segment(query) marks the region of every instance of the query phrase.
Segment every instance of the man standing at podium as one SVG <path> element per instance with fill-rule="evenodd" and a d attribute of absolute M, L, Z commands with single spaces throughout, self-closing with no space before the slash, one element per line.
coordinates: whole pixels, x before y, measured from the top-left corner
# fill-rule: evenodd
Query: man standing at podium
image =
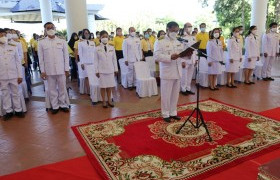
<path fill-rule="evenodd" d="M 167 35 L 162 39 L 155 42 L 154 54 L 155 60 L 159 62 L 160 64 L 161 91 L 161 109 L 163 120 L 166 122 L 171 122 L 171 119 L 180 120 L 181 118 L 177 114 L 177 105 L 180 89 L 180 81 L 182 74 L 182 64 L 181 59 L 178 54 L 184 50 L 184 45 L 177 40 L 177 36 L 179 29 L 179 25 L 175 22 L 169 22 L 167 25 Z"/>

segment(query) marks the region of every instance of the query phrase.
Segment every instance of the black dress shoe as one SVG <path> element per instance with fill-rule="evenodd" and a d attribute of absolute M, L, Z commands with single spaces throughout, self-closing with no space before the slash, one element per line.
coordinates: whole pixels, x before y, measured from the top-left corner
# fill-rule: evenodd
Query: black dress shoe
<path fill-rule="evenodd" d="M 215 91 L 215 88 L 213 88 L 209 87 L 209 88 L 211 91 Z"/>
<path fill-rule="evenodd" d="M 187 95 L 188 94 L 194 95 L 195 93 L 191 91 L 186 91 Z"/>
<path fill-rule="evenodd" d="M 69 108 L 59 108 L 64 112 L 69 112 Z"/>
<path fill-rule="evenodd" d="M 232 84 L 231 88 L 232 87 L 233 88 L 237 88 L 237 86 Z"/>
<path fill-rule="evenodd" d="M 24 113 L 22 112 L 15 112 L 15 116 L 19 118 L 24 118 Z"/>
<path fill-rule="evenodd" d="M 226 84 L 226 87 L 231 88 L 232 88 L 232 85 Z"/>
<path fill-rule="evenodd" d="M 12 118 L 13 114 L 12 112 L 10 113 L 6 113 L 3 117 L 4 119 L 2 120 L 6 121 Z"/>
<path fill-rule="evenodd" d="M 215 87 L 214 90 L 219 90 L 219 88 L 217 87 Z"/>
<path fill-rule="evenodd" d="M 271 77 L 266 78 L 271 81 L 273 81 L 275 80 Z"/>
<path fill-rule="evenodd" d="M 170 117 L 166 118 L 163 118 L 164 121 L 168 123 L 172 122 L 171 121 Z"/>
<path fill-rule="evenodd" d="M 250 82 L 250 84 L 255 84 L 255 82 Z"/>
<path fill-rule="evenodd" d="M 182 91 L 181 90 L 181 94 L 186 96 L 187 95 L 189 94 L 185 91 L 186 92 Z"/>
<path fill-rule="evenodd" d="M 248 82 L 244 82 L 244 84 L 249 85 L 251 85 L 250 81 L 248 84 Z"/>
<path fill-rule="evenodd" d="M 57 114 L 59 111 L 59 109 L 52 109 L 51 112 L 53 114 Z"/>
<path fill-rule="evenodd" d="M 110 107 L 114 107 L 114 104 L 108 103 L 109 108 Z"/>
<path fill-rule="evenodd" d="M 132 91 L 133 89 L 133 87 L 128 87 L 128 90 Z"/>
<path fill-rule="evenodd" d="M 266 81 L 270 80 L 267 78 L 262 78 L 262 80 Z"/>
<path fill-rule="evenodd" d="M 181 120 L 181 117 L 177 116 L 170 116 L 171 119 L 180 120 Z"/>

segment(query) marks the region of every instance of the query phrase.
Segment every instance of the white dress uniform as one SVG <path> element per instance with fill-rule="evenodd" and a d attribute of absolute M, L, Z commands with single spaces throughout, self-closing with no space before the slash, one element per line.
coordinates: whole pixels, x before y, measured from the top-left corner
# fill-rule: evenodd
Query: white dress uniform
<path fill-rule="evenodd" d="M 66 93 L 66 82 L 65 71 L 69 71 L 69 55 L 66 41 L 57 37 L 53 38 L 45 37 L 39 41 L 38 48 L 38 53 L 39 59 L 40 69 L 42 73 L 46 73 L 51 105 L 53 109 L 58 109 L 59 107 L 64 108 L 68 108 L 67 100 L 69 103 L 68 97 Z"/>
<path fill-rule="evenodd" d="M 166 35 L 163 39 L 155 41 L 154 55 L 155 61 L 158 61 L 160 66 L 161 89 L 161 110 L 163 118 L 167 118 L 171 116 L 177 116 L 177 105 L 180 89 L 180 80 L 182 76 L 182 59 L 180 58 L 176 60 L 171 60 L 171 55 L 176 53 L 178 54 L 184 50 L 184 45 L 177 40 L 172 40 Z"/>
<path fill-rule="evenodd" d="M 14 111 L 17 112 L 22 112 L 22 108 L 21 104 L 19 88 L 18 82 L 18 78 L 22 78 L 22 69 L 21 60 L 19 56 L 17 47 L 15 45 L 3 44 L 5 45 L 0 45 L 0 88 L 2 93 L 3 101 L 3 109 L 4 109 L 6 113 L 10 113 Z"/>
<path fill-rule="evenodd" d="M 86 73 L 88 64 L 89 65 L 93 65 L 94 61 L 94 56 L 95 42 L 93 41 L 88 40 L 84 40 L 78 43 L 78 52 L 81 64 L 85 65 L 84 66 L 84 70 L 82 71 L 85 71 L 85 77 L 88 77 L 87 72 Z"/>
<path fill-rule="evenodd" d="M 242 45 L 240 45 L 240 40 L 237 38 L 233 37 L 230 39 L 228 39 L 227 44 L 227 51 L 228 49 L 226 64 L 226 72 L 233 73 L 237 73 L 239 70 L 239 66 L 240 60 L 242 57 Z M 231 58 L 233 61 L 233 63 L 230 62 Z"/>
<path fill-rule="evenodd" d="M 100 77 L 99 80 L 99 84 L 100 88 L 106 88 L 115 87 L 116 85 L 115 77 L 114 76 L 114 72 L 118 72 L 117 59 L 116 60 L 115 48 L 111 45 L 105 45 L 102 43 L 96 47 L 95 50 L 95 58 L 94 62 L 95 70 L 96 73 L 99 73 Z"/>
<path fill-rule="evenodd" d="M 181 87 L 181 91 L 183 92 L 187 91 L 191 91 L 191 83 L 193 75 L 195 68 L 195 64 L 196 60 L 198 60 L 197 52 L 195 51 L 194 51 L 190 59 L 185 60 L 184 58 L 182 62 L 185 62 L 186 66 L 186 67 L 182 69 Z M 196 43 L 196 40 L 194 36 L 190 35 L 186 34 L 188 35 L 183 36 L 182 38 L 186 40 L 188 42 L 184 42 L 185 48 L 187 48 L 191 46 L 195 43 Z"/>
<path fill-rule="evenodd" d="M 128 72 L 127 76 L 128 82 L 128 87 L 133 87 L 135 83 L 136 78 L 135 76 L 134 63 L 141 60 L 143 57 L 141 45 L 140 40 L 138 37 L 133 37 L 129 36 L 128 38 L 123 41 L 123 45 L 122 45 L 124 61 L 127 61 L 128 63 Z"/>
<path fill-rule="evenodd" d="M 217 39 L 213 39 L 208 41 L 206 49 L 207 49 L 207 61 L 212 63 L 212 65 L 210 66 L 208 66 L 208 74 L 211 75 L 217 75 L 222 73 L 222 68 L 220 62 L 223 62 L 223 58 L 224 56 L 223 51 L 223 47 L 221 41 Z"/>
<path fill-rule="evenodd" d="M 259 42 L 258 38 L 251 33 L 250 35 L 246 37 L 245 42 L 245 55 L 244 68 L 249 69 L 253 69 L 255 68 L 257 59 L 260 55 L 260 51 Z M 249 63 L 248 58 L 251 58 L 251 60 Z"/>
<path fill-rule="evenodd" d="M 20 60 L 24 59 L 24 55 L 22 45 L 20 42 L 14 41 L 12 38 L 9 42 L 9 44 L 14 45 L 15 45 L 18 51 L 18 53 Z"/>
<path fill-rule="evenodd" d="M 279 53 L 279 41 L 277 33 L 275 33 L 269 32 L 271 33 L 264 34 L 262 40 L 262 49 L 263 53 L 267 53 L 269 55 L 266 57 L 264 57 L 264 59 L 262 71 L 262 78 L 272 77 L 271 76 L 271 71 L 273 62 L 276 60 L 276 53 Z"/>

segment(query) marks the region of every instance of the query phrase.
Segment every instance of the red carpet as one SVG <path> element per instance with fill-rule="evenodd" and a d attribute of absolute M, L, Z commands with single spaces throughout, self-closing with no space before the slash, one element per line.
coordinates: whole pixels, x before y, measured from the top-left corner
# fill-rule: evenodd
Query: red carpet
<path fill-rule="evenodd" d="M 88 158 L 86 156 L 77 158 L 56 163 L 42 166 L 5 176 L 0 177 L 1 180 L 54 180 L 91 180 L 97 180 L 101 179 L 96 170 L 92 166 Z M 205 179 L 210 180 L 234 180 L 238 179 L 247 180 L 256 180 L 257 178 L 258 167 L 262 164 L 266 163 L 272 160 L 280 157 L 280 149 L 273 151 L 257 157 L 248 161 L 241 163 L 231 168 L 225 170 Z M 275 114 L 274 118 L 280 120 L 280 113 L 277 117 L 277 109 L 273 109 L 270 114 Z M 265 114 L 265 111 L 259 114 Z"/>
<path fill-rule="evenodd" d="M 248 111 L 212 100 L 202 101 L 200 106 L 212 138 L 214 141 L 210 142 L 205 141 L 207 136 L 204 128 L 194 129 L 188 122 L 186 127 L 182 130 L 180 134 L 175 133 L 190 113 L 195 104 L 183 105 L 179 107 L 179 115 L 184 118 L 180 121 L 175 121 L 171 123 L 166 123 L 162 121 L 159 110 L 123 117 L 73 127 L 74 132 L 88 156 L 90 161 L 104 179 L 198 179 L 205 178 L 234 166 L 245 161 L 274 150 L 280 147 L 280 141 L 279 130 L 280 123 L 276 121 L 253 112 Z"/>
<path fill-rule="evenodd" d="M 260 113 L 258 114 L 260 114 L 267 117 L 277 120 L 279 120 L 280 122 L 280 107 L 276 108 L 270 110 L 264 111 Z"/>

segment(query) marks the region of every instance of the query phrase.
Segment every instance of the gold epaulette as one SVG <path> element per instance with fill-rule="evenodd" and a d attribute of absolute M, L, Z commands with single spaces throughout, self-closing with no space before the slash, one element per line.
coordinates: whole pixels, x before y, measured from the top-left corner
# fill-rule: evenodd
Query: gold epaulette
<path fill-rule="evenodd" d="M 165 38 L 163 37 L 159 37 L 158 40 L 163 40 Z"/>
<path fill-rule="evenodd" d="M 14 44 L 8 43 L 8 45 L 13 46 L 17 46 Z"/>

